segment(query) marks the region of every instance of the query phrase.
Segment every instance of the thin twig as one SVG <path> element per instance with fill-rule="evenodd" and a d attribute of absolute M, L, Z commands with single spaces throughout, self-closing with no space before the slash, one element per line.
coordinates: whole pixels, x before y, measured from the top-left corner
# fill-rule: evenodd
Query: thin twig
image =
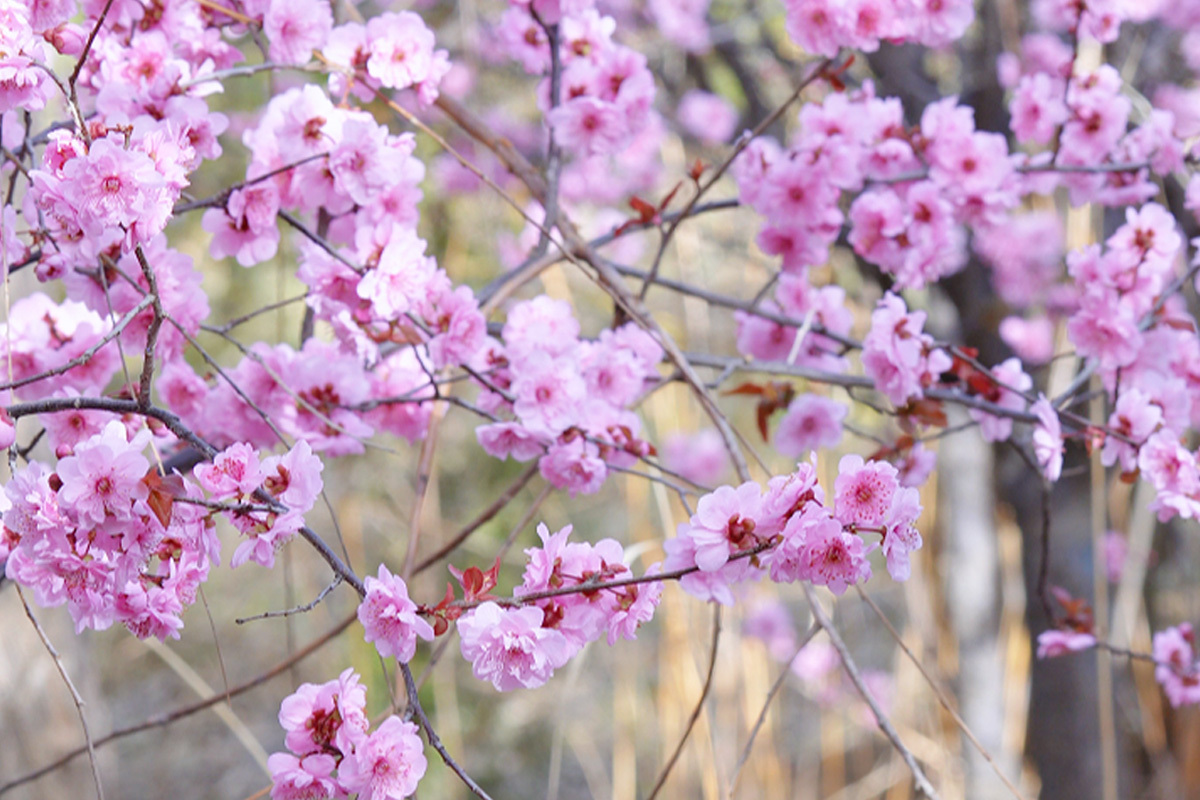
<path fill-rule="evenodd" d="M 714 604 L 712 638 L 706 676 L 701 693 L 686 724 L 684 731 L 672 753 L 663 767 L 647 799 L 654 800 L 662 789 L 679 757 L 703 709 L 704 704 L 710 692 L 715 672 L 721 631 L 721 606 Z"/>
<path fill-rule="evenodd" d="M 43 645 L 55 663 L 56 668 L 71 694 L 81 725 L 86 743 L 84 749 L 88 754 L 94 783 L 99 800 L 104 800 L 104 793 L 95 752 L 95 748 L 84 709 L 85 703 L 73 683 L 59 654 L 33 613 L 25 598 L 20 585 L 18 583 L 17 592 L 25 612 Z"/>
<path fill-rule="evenodd" d="M 820 625 L 814 623 L 801 639 L 792 656 L 786 661 L 777 678 L 772 685 L 753 726 L 750 731 L 731 776 L 727 796 L 732 800 L 743 768 L 750 755 L 757 736 L 765 722 L 771 704 L 792 671 L 792 664 L 804 648 L 821 629 Z"/>
<path fill-rule="evenodd" d="M 813 614 L 818 623 L 826 632 L 839 655 L 844 669 L 864 701 L 875 716 L 878 726 L 900 755 L 912 774 L 914 783 L 917 789 L 931 800 L 938 800 L 939 796 L 910 750 L 904 744 L 891 722 L 876 701 L 858 669 L 848 648 L 820 603 L 812 586 L 804 581 L 803 588 Z"/>
<path fill-rule="evenodd" d="M 958 713 L 952 706 L 942 690 L 920 661 L 907 645 L 886 616 L 866 591 L 857 584 L 856 589 L 861 597 L 873 610 L 886 627 L 893 639 L 921 674 L 943 707 L 947 711 L 963 733 L 986 761 L 1003 784 L 1017 800 L 1025 800 L 1024 796 L 1004 773 L 991 755 L 978 740 Z"/>
<path fill-rule="evenodd" d="M 314 600 L 306 604 L 280 611 L 270 611 L 248 617 L 238 618 L 234 621 L 240 625 L 255 620 L 290 616 L 310 611 L 318 605 L 332 591 L 343 582 L 344 577 L 336 574 L 331 583 L 324 587 Z"/>

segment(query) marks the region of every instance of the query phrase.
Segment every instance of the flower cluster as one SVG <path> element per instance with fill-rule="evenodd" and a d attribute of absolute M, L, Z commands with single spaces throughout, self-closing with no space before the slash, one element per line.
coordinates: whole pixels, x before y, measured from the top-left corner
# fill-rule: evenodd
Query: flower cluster
<path fill-rule="evenodd" d="M 274 800 L 319 800 L 344 797 L 353 793 L 372 800 L 401 800 L 414 794 L 428 766 L 416 724 L 391 715 L 372 732 L 365 710 L 366 689 L 353 669 L 347 669 L 336 679 L 319 685 L 306 682 L 282 702 L 278 721 L 286 733 L 285 743 L 289 752 L 276 752 L 267 759 L 272 781 L 271 796 Z"/>
<path fill-rule="evenodd" d="M 473 674 L 501 691 L 541 686 L 588 643 L 606 635 L 610 645 L 621 639 L 634 639 L 638 626 L 652 618 L 662 591 L 661 583 L 653 580 L 604 588 L 603 584 L 633 577 L 625 563 L 623 547 L 610 538 L 594 544 L 567 541 L 573 527 L 569 526 L 552 535 L 544 524 L 537 528 L 543 547 L 526 549 L 527 561 L 523 582 L 514 592 L 515 599 L 528 598 L 513 608 L 489 599 L 459 618 L 457 624 L 463 657 L 472 662 Z M 658 573 L 657 564 L 646 571 L 648 576 Z"/>
<path fill-rule="evenodd" d="M 219 558 L 220 546 L 206 508 L 195 503 L 204 497 L 196 485 L 177 476 L 161 478 L 143 454 L 152 434 L 144 427 L 132 436 L 124 423 L 110 420 L 101 432 L 75 445 L 71 454 L 60 459 L 55 471 L 36 460 L 17 472 L 5 490 L 4 535 L 8 552 L 6 577 L 32 589 L 40 606 L 67 605 L 77 630 L 109 628 L 114 622 L 125 624 L 138 637 L 179 638 L 182 611 L 195 600 L 197 590 Z"/>
<path fill-rule="evenodd" d="M 676 537 L 666 542 L 665 570 L 697 569 L 681 578 L 681 587 L 695 596 L 725 604 L 733 604 L 732 585 L 760 578 L 766 571 L 775 582 L 811 581 L 841 595 L 848 586 L 864 582 L 872 576 L 868 554 L 877 548 L 883 551 L 889 572 L 895 580 L 906 580 L 910 573 L 910 554 L 923 544 L 915 525 L 922 509 L 917 489 L 901 486 L 897 469 L 885 461 L 868 461 L 853 455 L 843 457 L 839 464 L 832 506 L 827 504 L 813 464 L 801 462 L 793 474 L 772 478 L 765 488 L 754 482 L 722 487 L 702 497 L 688 523 L 680 523 Z M 863 534 L 878 534 L 882 541 L 868 545 Z"/>
<path fill-rule="evenodd" d="M 936 3 L 903 0 L 899 3 L 883 0 L 786 0 L 787 30 L 792 39 L 809 53 L 833 57 L 842 47 L 869 52 L 876 50 L 882 40 L 919 43 L 932 47 L 942 47 L 961 37 L 974 19 L 974 5 L 968 0 L 946 0 Z"/>
<path fill-rule="evenodd" d="M 579 339 L 580 326 L 567 303 L 544 296 L 512 306 L 502 332 L 503 342 L 490 340 L 475 365 L 478 374 L 485 377 L 479 405 L 492 415 L 510 414 L 516 419 L 481 425 L 476 432 L 480 444 L 491 456 L 527 461 L 537 457 L 540 473 L 554 486 L 568 489 L 572 495 L 597 493 L 608 474 L 608 465 L 627 467 L 652 450 L 639 436 L 641 419 L 628 408 L 657 374 L 663 350 L 658 343 L 634 323 L 602 332 L 594 342 Z"/>
<path fill-rule="evenodd" d="M 739 351 L 759 359 L 781 361 L 831 372 L 844 372 L 849 366 L 835 337 L 845 338 L 853 325 L 853 315 L 846 305 L 846 292 L 837 285 L 814 287 L 804 275 L 784 273 L 780 276 L 773 299 L 764 300 L 755 312 L 737 310 L 734 315 L 737 326 L 737 344 Z M 805 319 L 809 321 L 809 327 L 801 341 L 796 341 Z"/>
<path fill-rule="evenodd" d="M 953 365 L 952 359 L 942 350 L 935 347 L 932 336 L 923 332 L 926 315 L 923 311 L 909 312 L 902 298 L 889 292 L 879 302 L 871 316 L 871 327 L 863 343 L 862 363 L 865 373 L 875 382 L 876 388 L 897 406 L 903 406 L 912 400 L 921 399 L 925 388 L 936 382 L 940 375 Z"/>
<path fill-rule="evenodd" d="M 323 465 L 306 441 L 301 440 L 287 454 L 261 459 L 251 446 L 243 442 L 236 443 L 215 456 L 211 464 L 200 464 L 194 470 L 195 479 L 214 501 L 234 500 L 234 504 L 225 509 L 227 518 L 245 539 L 234 552 L 230 565 L 235 568 L 250 560 L 268 568 L 274 566 L 274 554 L 301 529 L 304 523 L 303 517 L 313 506 L 323 487 L 321 476 Z M 270 500 L 273 505 L 255 501 Z"/>

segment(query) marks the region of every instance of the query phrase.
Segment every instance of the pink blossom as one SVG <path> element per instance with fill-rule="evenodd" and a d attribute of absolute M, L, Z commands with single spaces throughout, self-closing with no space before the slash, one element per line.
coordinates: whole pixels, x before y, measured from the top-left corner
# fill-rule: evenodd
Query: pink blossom
<path fill-rule="evenodd" d="M 1010 358 L 995 367 L 991 371 L 991 378 L 994 382 L 983 395 L 985 399 L 1003 408 L 1016 412 L 1024 411 L 1026 402 L 1021 393 L 1029 392 L 1033 385 L 1032 379 L 1022 370 L 1020 359 Z M 969 416 L 979 423 L 981 435 L 987 442 L 999 442 L 1007 440 L 1012 433 L 1013 418 L 995 415 L 976 409 L 969 409 Z"/>
<path fill-rule="evenodd" d="M 373 732 L 357 744 L 356 749 L 339 764 L 338 781 L 346 790 L 357 793 L 359 800 L 401 800 L 415 793 L 418 783 L 425 773 L 427 764 L 417 726 L 412 722 L 406 722 L 395 716 L 390 716 Z"/>
<path fill-rule="evenodd" d="M 558 143 L 572 152 L 581 155 L 609 154 L 616 151 L 629 134 L 625 117 L 614 103 L 588 96 L 579 96 L 557 107 L 547 115 L 547 122 L 553 129 Z"/>
<path fill-rule="evenodd" d="M 280 725 L 286 733 L 285 744 L 291 752 L 299 756 L 304 756 L 314 753 L 348 756 L 366 735 L 369 725 L 365 712 L 366 689 L 353 669 L 347 667 L 337 679 L 319 685 L 310 683 L 302 684 L 294 693 L 283 700 L 278 717 Z"/>
<path fill-rule="evenodd" d="M 1059 126 L 1066 122 L 1069 114 L 1064 101 L 1065 88 L 1061 81 L 1044 73 L 1023 76 L 1015 90 L 1010 107 L 1013 131 L 1019 141 L 1046 144 L 1050 142 Z"/>
<path fill-rule="evenodd" d="M 616 590 L 617 596 L 617 605 L 608 618 L 608 629 L 607 640 L 609 645 L 614 645 L 620 639 L 635 640 L 637 628 L 652 619 L 661 597 L 664 585 L 659 581 L 652 581 L 624 587 Z M 661 564 L 653 564 L 645 571 L 647 576 L 655 575 L 661 572 Z"/>
<path fill-rule="evenodd" d="M 724 486 L 700 498 L 695 512 L 690 519 L 687 535 L 695 542 L 696 565 L 706 572 L 712 572 L 721 568 L 735 551 L 753 546 L 756 541 L 755 530 L 761 507 L 762 487 L 753 482 L 746 482 L 738 487 Z"/>
<path fill-rule="evenodd" d="M 534 431 L 551 435 L 561 432 L 575 422 L 579 407 L 585 396 L 585 384 L 578 372 L 566 358 L 556 359 L 543 352 L 535 352 L 522 362 L 512 385 L 512 393 L 515 397 L 514 410 L 524 425 Z"/>
<path fill-rule="evenodd" d="M 663 443 L 662 460 L 667 468 L 700 485 L 711 485 L 719 481 L 729 467 L 728 453 L 720 435 L 714 428 L 706 428 L 692 435 L 674 433 Z"/>
<path fill-rule="evenodd" d="M 887 462 L 873 461 L 865 463 L 860 455 L 846 455 L 838 463 L 838 476 L 835 481 L 835 497 L 836 517 L 846 525 L 875 526 L 882 524 L 891 507 L 899 485 L 897 469 Z"/>
<path fill-rule="evenodd" d="M 894 464 L 898 471 L 898 481 L 900 486 L 918 488 L 924 484 L 936 466 L 937 460 L 936 453 L 925 448 L 924 444 L 918 441 L 913 444 Z"/>
<path fill-rule="evenodd" d="M 261 469 L 264 477 L 264 488 L 271 494 L 290 508 L 305 512 L 311 509 L 323 488 L 322 473 L 324 466 L 320 458 L 316 456 L 307 441 L 299 440 L 284 456 L 270 456 L 262 461 Z"/>
<path fill-rule="evenodd" d="M 107 424 L 102 433 L 78 445 L 73 454 L 59 462 L 57 472 L 62 481 L 61 499 L 84 520 L 100 524 L 110 515 L 120 518 L 128 517 L 132 501 L 145 499 L 148 493 L 146 485 L 140 481 L 149 468 L 149 461 L 140 453 L 146 439 L 139 437 L 130 442 L 124 425 L 115 421 Z"/>
<path fill-rule="evenodd" d="M 1040 659 L 1056 657 L 1068 653 L 1090 649 L 1096 645 L 1096 638 L 1092 633 L 1070 630 L 1051 629 L 1042 632 L 1038 637 L 1037 657 Z"/>
<path fill-rule="evenodd" d="M 700 569 L 685 575 L 680 580 L 680 587 L 687 593 L 703 601 L 712 601 L 724 605 L 733 605 L 735 600 L 731 586 L 761 577 L 762 572 L 751 564 L 749 559 L 743 558 L 727 562 L 714 572 Z M 670 571 L 698 567 L 696 560 L 696 543 L 690 534 L 688 523 L 681 523 L 678 527 L 676 536 L 665 541 L 663 546 L 667 556 L 663 563 L 663 571 Z"/>
<path fill-rule="evenodd" d="M 545 454 L 538 462 L 539 472 L 551 485 L 568 490 L 571 498 L 581 494 L 593 494 L 599 491 L 607 475 L 608 470 L 604 460 L 599 457 L 599 447 L 581 437 L 577 437 L 569 441 L 560 441 L 550 445 Z"/>
<path fill-rule="evenodd" d="M 200 464 L 195 467 L 194 474 L 201 487 L 217 500 L 251 494 L 259 487 L 265 475 L 260 466 L 258 455 L 252 447 L 245 443 L 236 443 L 215 456 L 211 464 Z"/>
<path fill-rule="evenodd" d="M 528 461 L 539 456 L 545 451 L 546 443 L 544 439 L 515 422 L 500 422 L 492 424 L 479 426 L 476 430 L 476 436 L 482 448 L 492 457 L 504 460 L 511 456 L 518 461 Z"/>
<path fill-rule="evenodd" d="M 1106 437 L 1101 455 L 1104 466 L 1111 466 L 1119 461 L 1123 472 L 1134 472 L 1137 468 L 1138 445 L 1156 431 L 1163 421 L 1162 409 L 1140 390 L 1135 388 L 1129 388 L 1122 391 L 1108 420 L 1108 428 L 1133 442 L 1132 444 L 1112 435 Z"/>
<path fill-rule="evenodd" d="M 431 626 L 417 614 L 417 605 L 409 599 L 406 583 L 399 577 L 392 575 L 385 565 L 380 564 L 377 579 L 368 575 L 364 582 L 367 592 L 358 609 L 358 618 L 364 629 L 366 642 L 374 642 L 379 653 L 383 658 L 394 657 L 402 663 L 411 660 L 415 652 L 417 637 L 430 642 L 435 636 Z"/>
<path fill-rule="evenodd" d="M 303 64 L 310 60 L 313 50 L 322 48 L 332 29 L 333 17 L 328 0 L 272 0 L 263 20 L 263 30 L 270 45 L 268 55 L 273 62 L 285 64 Z"/>
<path fill-rule="evenodd" d="M 280 237 L 275 218 L 280 208 L 280 199 L 275 185 L 270 182 L 260 182 L 246 186 L 231 193 L 224 209 L 216 208 L 208 209 L 200 221 L 204 230 L 214 235 L 209 250 L 213 258 L 224 258 L 233 255 L 244 268 L 272 259 L 276 253 Z"/>
<path fill-rule="evenodd" d="M 337 782 L 331 775 L 337 767 L 337 761 L 329 754 L 315 753 L 299 758 L 290 753 L 274 753 L 267 759 L 267 766 L 272 779 L 271 800 L 320 800 L 337 796 L 338 788 Z"/>
<path fill-rule="evenodd" d="M 892 578 L 897 581 L 906 581 L 911 575 L 910 555 L 914 551 L 920 549 L 923 543 L 922 538 L 916 527 L 916 522 L 922 511 L 919 492 L 914 488 L 903 487 L 898 490 L 884 523 L 884 531 L 881 548 L 886 558 L 887 569 Z"/>
<path fill-rule="evenodd" d="M 437 97 L 437 85 L 450 68 L 446 50 L 435 50 L 435 38 L 419 15 L 409 11 L 402 11 L 398 13 L 386 12 L 370 19 L 367 24 L 369 55 L 365 65 L 368 75 L 387 88 L 400 89 L 416 87 L 421 103 L 429 106 Z"/>
<path fill-rule="evenodd" d="M 824 585 L 837 595 L 842 595 L 847 587 L 869 580 L 872 571 L 866 556 L 868 551 L 861 537 L 846 531 L 834 518 L 820 515 L 814 506 L 788 524 L 804 527 L 802 548 L 799 552 L 799 577 L 818 585 Z M 811 518 L 813 522 L 805 524 Z"/>
<path fill-rule="evenodd" d="M 681 97 L 677 112 L 679 122 L 690 134 L 706 144 L 715 144 L 728 141 L 733 134 L 738 120 L 737 111 L 731 103 L 718 95 L 700 90 L 690 90 Z"/>
<path fill-rule="evenodd" d="M 463 657 L 472 662 L 473 673 L 477 679 L 491 682 L 498 691 L 509 691 L 520 687 L 534 688 L 543 684 L 571 658 L 572 651 L 565 636 L 559 631 L 542 627 L 544 621 L 543 610 L 534 606 L 506 609 L 488 600 L 461 617 L 457 622 Z"/>
<path fill-rule="evenodd" d="M 930 383 L 942 372 L 950 368 L 952 362 L 944 352 L 932 348 L 933 338 L 922 332 L 926 314 L 920 311 L 908 313 L 903 300 L 889 291 L 880 301 L 871 317 L 871 328 L 863 343 L 862 363 L 865 373 L 875 381 L 876 387 L 898 406 L 922 395 L 924 386 Z"/>
<path fill-rule="evenodd" d="M 836 446 L 842 437 L 842 422 L 849 410 L 845 405 L 819 395 L 803 394 L 794 399 L 776 428 L 774 443 L 779 452 L 796 459 L 808 451 Z"/>
<path fill-rule="evenodd" d="M 1057 481 L 1061 475 L 1064 446 L 1060 423 L 1057 413 L 1044 395 L 1039 395 L 1038 399 L 1029 410 L 1039 419 L 1032 435 L 1032 440 L 1036 459 L 1045 479 L 1052 482 Z"/>
<path fill-rule="evenodd" d="M 1191 624 L 1184 623 L 1155 633 L 1153 637 L 1153 655 L 1156 662 L 1155 677 L 1162 687 L 1173 707 L 1188 704 L 1200 703 L 1200 664 L 1196 663 L 1194 650 L 1195 640 Z"/>

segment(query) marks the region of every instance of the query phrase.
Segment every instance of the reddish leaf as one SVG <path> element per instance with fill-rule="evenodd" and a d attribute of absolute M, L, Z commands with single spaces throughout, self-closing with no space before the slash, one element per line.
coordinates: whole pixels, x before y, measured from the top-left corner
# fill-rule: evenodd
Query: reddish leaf
<path fill-rule="evenodd" d="M 727 396 L 732 395 L 743 395 L 762 396 L 766 391 L 764 387 L 751 382 L 747 382 L 733 389 L 724 391 L 722 394 Z"/>
<path fill-rule="evenodd" d="M 689 176 L 694 182 L 698 183 L 700 178 L 707 167 L 700 158 L 697 158 L 689 170 Z"/>

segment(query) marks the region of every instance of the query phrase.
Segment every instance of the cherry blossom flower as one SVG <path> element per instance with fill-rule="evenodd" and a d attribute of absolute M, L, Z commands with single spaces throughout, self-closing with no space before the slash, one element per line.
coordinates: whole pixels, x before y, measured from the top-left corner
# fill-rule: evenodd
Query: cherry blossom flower
<path fill-rule="evenodd" d="M 565 665 L 572 655 L 572 650 L 565 636 L 559 631 L 543 627 L 544 617 L 542 609 L 532 606 L 506 609 L 488 600 L 461 617 L 457 622 L 463 657 L 472 662 L 473 673 L 477 679 L 491 682 L 498 691 L 537 687 L 549 680 L 555 670 Z"/>
<path fill-rule="evenodd" d="M 1155 677 L 1162 687 L 1173 707 L 1200 703 L 1200 664 L 1196 663 L 1194 633 L 1190 624 L 1185 623 L 1155 633 L 1153 637 L 1153 655 L 1156 662 Z"/>
<path fill-rule="evenodd" d="M 1038 635 L 1037 655 L 1039 659 L 1055 657 L 1069 653 L 1090 649 L 1096 645 L 1097 639 L 1092 633 L 1072 630 L 1049 629 Z"/>
<path fill-rule="evenodd" d="M 283 700 L 279 711 L 279 723 L 286 733 L 285 744 L 292 753 L 302 757 L 314 753 L 347 756 L 353 753 L 355 746 L 365 738 L 369 725 L 365 712 L 366 691 L 353 669 L 347 668 L 335 679 L 323 684 L 304 683 L 294 693 Z"/>
<path fill-rule="evenodd" d="M 328 754 L 314 753 L 300 758 L 290 753 L 273 753 L 268 757 L 267 765 L 272 781 L 271 794 L 272 800 L 319 800 L 338 796 L 338 781 L 331 775 L 337 767 L 336 759 Z"/>
<path fill-rule="evenodd" d="M 1035 456 L 1044 478 L 1051 482 L 1057 481 L 1061 475 L 1064 447 L 1061 427 L 1057 413 L 1043 394 L 1029 409 L 1039 420 L 1033 432 L 1032 438 Z"/>
<path fill-rule="evenodd" d="M 364 581 L 366 595 L 358 607 L 358 619 L 364 628 L 366 641 L 375 643 L 376 648 L 383 658 L 394 657 L 401 662 L 409 662 L 414 654 L 418 637 L 426 641 L 432 641 L 434 634 L 433 628 L 417 614 L 417 605 L 409 599 L 406 583 L 400 577 L 392 575 L 385 565 L 380 564 L 377 578 L 368 575 Z"/>
<path fill-rule="evenodd" d="M 846 406 L 831 399 L 811 394 L 803 394 L 794 399 L 776 428 L 774 442 L 776 448 L 784 455 L 796 458 L 811 450 L 836 446 L 842 437 L 842 421 L 848 412 Z"/>
<path fill-rule="evenodd" d="M 193 471 L 200 486 L 217 500 L 251 494 L 261 485 L 265 474 L 261 468 L 257 454 L 251 446 L 245 443 L 236 443 L 215 456 L 211 464 L 199 464 Z"/>
<path fill-rule="evenodd" d="M 865 462 L 859 455 L 845 455 L 838 463 L 838 476 L 835 481 L 835 496 L 836 516 L 843 523 L 849 525 L 874 526 L 882 524 L 892 506 L 899 485 L 897 469 L 886 462 L 877 461 Z"/>
<path fill-rule="evenodd" d="M 374 731 L 357 744 L 353 752 L 339 764 L 338 781 L 348 791 L 357 793 L 360 800 L 401 800 L 415 793 L 418 783 L 425 774 L 427 763 L 416 723 L 404 721 L 395 716 L 390 716 Z"/>

